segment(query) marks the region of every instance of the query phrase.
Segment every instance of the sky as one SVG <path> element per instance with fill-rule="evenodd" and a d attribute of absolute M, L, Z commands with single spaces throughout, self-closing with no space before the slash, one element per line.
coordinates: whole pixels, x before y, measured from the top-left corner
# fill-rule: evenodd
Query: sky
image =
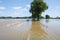
<path fill-rule="evenodd" d="M 3 16 L 7 16 L 18 17 L 16 16 L 20 17 L 31 16 L 31 13 L 29 11 L 30 7 L 30 3 L 34 0 L 0 0 L 0 17 Z M 42 16 L 44 16 L 48 14 L 49 15 L 52 17 L 55 17 L 60 16 L 60 0 L 44 0 L 44 3 L 45 1 L 48 6 L 48 9 L 44 12 L 42 12 Z"/>

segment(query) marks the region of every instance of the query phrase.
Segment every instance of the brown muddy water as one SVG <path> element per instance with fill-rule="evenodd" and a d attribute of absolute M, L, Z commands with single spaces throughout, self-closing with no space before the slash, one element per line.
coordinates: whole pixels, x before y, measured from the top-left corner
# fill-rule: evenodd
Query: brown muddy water
<path fill-rule="evenodd" d="M 26 21 L 26 19 L 0 19 L 0 40 L 60 40 L 60 19 L 51 19 L 47 20 L 49 19 L 45 20 L 47 19 L 42 19 L 39 21 L 33 21 L 29 20 L 31 21 Z"/>

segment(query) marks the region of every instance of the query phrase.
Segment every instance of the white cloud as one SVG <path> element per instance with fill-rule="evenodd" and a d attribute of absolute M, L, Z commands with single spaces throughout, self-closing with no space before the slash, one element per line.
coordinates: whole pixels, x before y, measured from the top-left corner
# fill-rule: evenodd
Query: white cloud
<path fill-rule="evenodd" d="M 30 8 L 30 4 L 29 4 L 25 6 L 29 7 L 27 8 Z"/>
<path fill-rule="evenodd" d="M 3 7 L 0 7 L 0 10 L 5 10 L 7 8 Z"/>
<path fill-rule="evenodd" d="M 14 11 L 11 13 L 10 14 L 10 15 L 15 16 L 25 16 L 29 15 L 29 9 L 25 7 L 17 6 L 16 7 L 12 7 Z"/>
<path fill-rule="evenodd" d="M 21 6 L 17 7 L 11 7 L 16 11 L 21 11 L 19 10 L 25 11 L 29 10 L 27 8 L 19 7 Z"/>
<path fill-rule="evenodd" d="M 13 9 L 18 10 L 22 8 L 23 7 L 13 7 Z"/>
<path fill-rule="evenodd" d="M 28 9 L 24 7 L 23 9 L 23 7 L 19 7 L 18 9 L 14 7 L 14 9 L 13 7 L 14 11 L 8 15 L 11 16 L 22 16 L 20 17 L 24 16 L 28 16 L 27 15 L 29 16 L 29 11 Z M 16 11 L 16 9 L 17 9 L 17 10 Z"/>
<path fill-rule="evenodd" d="M 24 11 L 25 11 L 29 10 L 26 8 L 21 9 Z"/>

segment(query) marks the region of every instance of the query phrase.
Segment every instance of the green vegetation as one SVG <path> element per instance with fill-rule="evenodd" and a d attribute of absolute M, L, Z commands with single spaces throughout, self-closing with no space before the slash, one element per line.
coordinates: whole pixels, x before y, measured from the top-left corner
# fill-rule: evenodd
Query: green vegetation
<path fill-rule="evenodd" d="M 42 12 L 44 12 L 47 8 L 48 10 L 48 7 L 44 1 L 42 0 L 35 0 L 31 3 L 31 7 L 30 11 L 32 14 L 32 18 L 34 21 L 36 17 L 37 19 L 38 21 L 41 17 Z"/>
<path fill-rule="evenodd" d="M 46 20 L 47 19 L 50 19 L 50 16 L 49 15 L 45 15 Z"/>
<path fill-rule="evenodd" d="M 33 17 L 0 17 L 0 19 L 24 19 L 31 18 Z"/>
<path fill-rule="evenodd" d="M 26 17 L 6 17 L 2 16 L 4 17 L 0 17 L 0 19 L 28 19 L 26 18 L 32 19 L 32 16 Z M 50 15 L 45 15 L 45 17 L 41 16 L 40 19 L 60 19 L 60 17 L 58 17 L 58 16 L 54 18 L 49 16 Z"/>
<path fill-rule="evenodd" d="M 57 16 L 56 19 L 60 19 L 60 17 Z"/>

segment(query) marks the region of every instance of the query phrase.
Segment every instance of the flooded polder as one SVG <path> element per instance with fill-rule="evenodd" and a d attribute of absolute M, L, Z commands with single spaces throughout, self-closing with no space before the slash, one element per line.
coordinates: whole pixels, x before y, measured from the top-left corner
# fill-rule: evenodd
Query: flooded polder
<path fill-rule="evenodd" d="M 60 40 L 60 19 L 49 19 L 45 20 L 47 19 L 42 19 L 39 21 L 30 21 L 32 20 L 26 21 L 26 19 L 0 19 L 0 40 Z"/>

